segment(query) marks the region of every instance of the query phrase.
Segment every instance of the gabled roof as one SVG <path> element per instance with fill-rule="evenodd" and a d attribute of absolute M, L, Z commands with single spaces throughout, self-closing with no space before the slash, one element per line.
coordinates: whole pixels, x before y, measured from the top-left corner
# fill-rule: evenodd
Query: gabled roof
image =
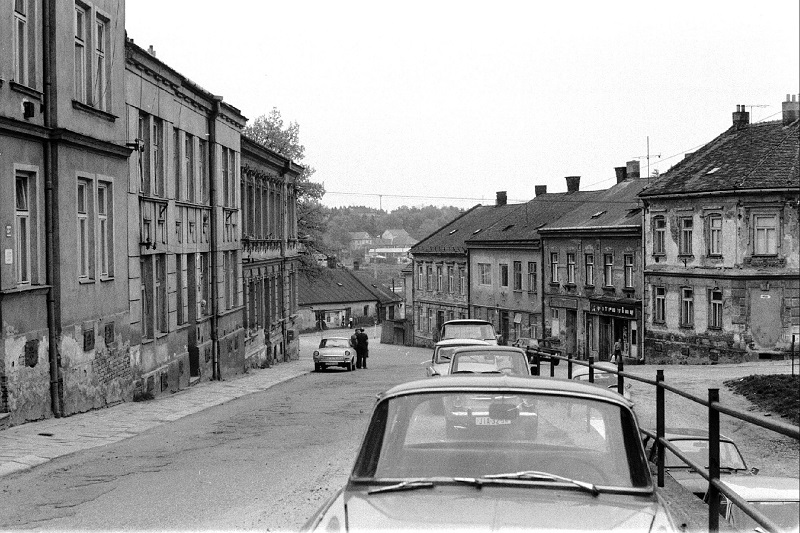
<path fill-rule="evenodd" d="M 524 204 L 516 205 L 514 210 L 507 213 L 490 227 L 485 230 L 471 236 L 468 241 L 468 245 L 478 245 L 486 243 L 532 241 L 538 238 L 538 229 L 544 225 L 555 220 L 578 207 L 598 193 L 596 191 L 578 191 L 569 193 L 549 193 L 541 194 Z"/>
<path fill-rule="evenodd" d="M 410 254 L 437 253 L 460 254 L 466 253 L 466 240 L 473 236 L 476 231 L 480 233 L 505 215 L 515 210 L 520 205 L 484 206 L 478 204 L 438 230 L 423 239 L 411 248 Z"/>
<path fill-rule="evenodd" d="M 371 273 L 359 270 L 350 272 L 378 299 L 378 301 L 382 304 L 401 302 L 403 298 L 398 294 L 394 292 L 388 287 L 376 281 Z"/>
<path fill-rule="evenodd" d="M 651 185 L 641 193 L 641 197 L 723 191 L 740 191 L 794 187 L 800 185 L 800 173 L 798 159 L 800 153 L 799 120 L 786 125 L 779 121 L 750 124 L 740 128 L 733 126 L 697 151 L 687 157 L 659 178 L 651 181 Z"/>
<path fill-rule="evenodd" d="M 349 232 L 349 236 L 351 240 L 371 240 L 372 238 L 369 234 L 369 233 L 362 231 L 358 231 L 360 232 Z"/>
<path fill-rule="evenodd" d="M 582 231 L 601 230 L 623 230 L 627 228 L 638 230 L 641 226 L 642 220 L 641 209 L 639 205 L 638 195 L 647 184 L 647 179 L 629 178 L 607 189 L 598 191 L 589 191 L 594 193 L 582 203 L 574 204 L 568 212 L 555 220 L 548 222 L 539 231 L 543 234 L 553 231 L 561 231 L 574 230 Z"/>
<path fill-rule="evenodd" d="M 298 298 L 300 307 L 316 304 L 351 303 L 356 302 L 375 301 L 379 298 L 356 278 L 351 271 L 343 268 L 324 268 L 319 276 L 310 276 L 305 272 L 300 272 Z"/>

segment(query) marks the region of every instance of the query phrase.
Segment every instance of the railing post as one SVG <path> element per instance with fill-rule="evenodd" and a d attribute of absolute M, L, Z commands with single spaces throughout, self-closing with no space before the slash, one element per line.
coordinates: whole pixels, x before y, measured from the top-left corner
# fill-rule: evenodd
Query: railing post
<path fill-rule="evenodd" d="M 594 357 L 590 355 L 589 360 L 589 382 L 592 383 L 594 382 Z"/>
<path fill-rule="evenodd" d="M 567 368 L 568 374 L 567 378 L 571 380 L 572 378 L 573 371 L 572 358 L 572 353 L 568 354 Z"/>
<path fill-rule="evenodd" d="M 551 357 L 550 360 L 550 377 L 555 377 L 555 363 L 557 360 Z"/>
<path fill-rule="evenodd" d="M 618 384 L 618 392 L 620 395 L 624 395 L 624 378 L 621 374 L 617 376 Z M 624 368 L 623 357 L 620 355 L 618 358 L 618 363 L 617 368 L 619 372 L 623 372 Z"/>
<path fill-rule="evenodd" d="M 657 481 L 658 487 L 664 487 L 664 447 L 661 441 L 664 437 L 665 431 L 665 391 L 662 386 L 664 379 L 664 373 L 663 369 L 658 369 L 656 377 L 656 433 L 657 459 Z"/>
<path fill-rule="evenodd" d="M 539 352 L 534 352 L 533 357 L 533 362 L 534 374 L 532 375 L 539 376 L 540 376 L 540 359 L 538 353 Z"/>
<path fill-rule="evenodd" d="M 719 389 L 715 388 L 709 388 L 708 393 L 709 413 L 708 411 L 709 429 L 709 456 L 708 461 L 709 485 L 708 494 L 709 516 L 709 533 L 717 533 L 719 530 L 719 516 L 720 498 L 719 491 L 711 481 L 719 480 L 720 473 L 719 426 L 719 411 L 717 411 L 715 404 L 719 402 Z"/>

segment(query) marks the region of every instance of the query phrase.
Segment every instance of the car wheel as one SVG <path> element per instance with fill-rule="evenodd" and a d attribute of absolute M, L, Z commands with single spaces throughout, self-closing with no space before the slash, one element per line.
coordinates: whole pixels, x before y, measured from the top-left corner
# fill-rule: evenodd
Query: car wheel
<path fill-rule="evenodd" d="M 349 371 L 353 371 L 355 368 L 353 360 L 350 360 L 347 365 L 347 370 Z"/>

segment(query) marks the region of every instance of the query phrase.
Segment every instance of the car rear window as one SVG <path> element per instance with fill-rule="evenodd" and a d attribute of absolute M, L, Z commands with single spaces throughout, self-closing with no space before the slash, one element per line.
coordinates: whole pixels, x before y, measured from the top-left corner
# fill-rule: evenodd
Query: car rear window
<path fill-rule="evenodd" d="M 490 325 L 470 324 L 452 324 L 444 326 L 443 339 L 476 339 L 480 340 L 495 339 L 494 327 Z"/>
<path fill-rule="evenodd" d="M 330 339 L 322 339 L 320 343 L 320 348 L 333 348 L 331 347 L 345 348 L 349 347 L 349 341 L 345 339 L 334 339 L 328 338 Z"/>

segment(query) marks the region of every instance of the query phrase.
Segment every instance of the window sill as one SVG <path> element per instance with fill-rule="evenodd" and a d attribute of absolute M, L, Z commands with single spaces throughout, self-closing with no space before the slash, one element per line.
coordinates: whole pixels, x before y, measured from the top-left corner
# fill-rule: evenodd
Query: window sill
<path fill-rule="evenodd" d="M 564 287 L 570 289 L 574 289 L 578 286 L 574 283 L 566 283 L 565 282 Z"/>
<path fill-rule="evenodd" d="M 718 326 L 709 326 L 711 325 L 707 326 L 707 329 L 711 331 L 720 332 L 722 331 L 722 327 Z"/>
<path fill-rule="evenodd" d="M 79 278 L 78 280 L 79 284 L 84 285 L 96 284 L 95 283 L 95 279 L 91 278 Z"/>
<path fill-rule="evenodd" d="M 93 107 L 89 105 L 83 103 L 76 100 L 72 100 L 72 107 L 77 110 L 85 112 L 94 116 L 110 122 L 115 122 L 119 117 L 110 113 Z"/>
<path fill-rule="evenodd" d="M 100 282 L 108 282 L 113 281 L 116 279 L 112 276 L 103 276 L 101 277 L 100 278 Z"/>
<path fill-rule="evenodd" d="M 560 283 L 558 282 L 549 282 L 549 285 L 552 287 L 559 287 L 560 285 Z"/>
<path fill-rule="evenodd" d="M 693 324 L 681 324 L 680 326 L 679 324 L 679 329 L 686 330 L 694 330 L 694 328 Z"/>
<path fill-rule="evenodd" d="M 28 292 L 43 291 L 49 290 L 53 286 L 49 285 L 37 285 L 25 284 L 13 288 L 0 291 L 0 295 L 6 295 L 24 293 Z"/>
<path fill-rule="evenodd" d="M 626 293 L 635 293 L 636 290 L 635 287 L 625 287 L 621 289 L 623 290 L 622 291 Z"/>
<path fill-rule="evenodd" d="M 721 254 L 708 254 L 706 257 L 710 259 L 723 259 L 723 255 Z"/>
<path fill-rule="evenodd" d="M 595 285 L 591 284 L 586 284 L 588 285 L 584 285 L 584 288 L 588 290 L 593 290 L 595 289 Z"/>
<path fill-rule="evenodd" d="M 664 326 L 666 325 L 666 321 L 662 320 L 653 320 L 653 325 L 657 325 Z"/>
<path fill-rule="evenodd" d="M 694 260 L 695 256 L 692 254 L 678 254 L 678 259 L 683 260 Z"/>
<path fill-rule="evenodd" d="M 779 254 L 775 253 L 777 254 L 752 254 L 751 257 L 753 258 L 762 259 L 777 258 Z"/>
<path fill-rule="evenodd" d="M 12 80 L 9 81 L 9 86 L 11 90 L 24 94 L 41 102 L 43 98 L 43 94 L 39 91 L 25 85 L 16 82 Z"/>

